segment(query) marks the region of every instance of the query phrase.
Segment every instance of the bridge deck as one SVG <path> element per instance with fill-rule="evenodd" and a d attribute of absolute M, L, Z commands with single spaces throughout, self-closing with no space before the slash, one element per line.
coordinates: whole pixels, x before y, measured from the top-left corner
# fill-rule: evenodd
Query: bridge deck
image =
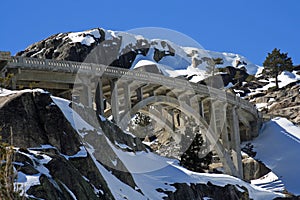
<path fill-rule="evenodd" d="M 196 93 L 211 97 L 211 98 L 235 105 L 258 117 L 259 114 L 255 106 L 251 103 L 239 97 L 229 93 L 225 94 L 218 89 L 209 87 L 201 84 L 192 83 L 186 80 L 178 78 L 167 77 L 160 74 L 131 70 L 109 66 L 99 64 L 85 63 L 66 61 L 59 61 L 55 60 L 20 57 L 11 57 L 11 61 L 6 65 L 6 69 L 20 69 L 23 73 L 20 77 L 20 81 L 39 81 L 41 80 L 51 82 L 73 84 L 77 74 L 84 74 L 88 76 L 115 78 L 125 80 L 156 84 L 163 85 L 172 88 L 181 88 L 184 90 L 192 90 Z"/>

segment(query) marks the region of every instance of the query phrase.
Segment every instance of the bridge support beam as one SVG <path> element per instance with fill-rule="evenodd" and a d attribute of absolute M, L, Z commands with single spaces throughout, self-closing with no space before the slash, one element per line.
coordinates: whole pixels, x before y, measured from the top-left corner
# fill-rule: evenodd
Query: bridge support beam
<path fill-rule="evenodd" d="M 82 88 L 80 96 L 80 102 L 84 105 L 89 106 L 87 107 L 92 107 L 93 101 L 92 95 L 91 82 L 89 81 L 85 81 L 87 82 L 82 83 Z M 89 80 L 88 78 L 87 80 Z"/>
<path fill-rule="evenodd" d="M 143 100 L 143 92 L 142 87 L 140 87 L 136 89 L 137 99 L 138 103 L 139 102 Z"/>
<path fill-rule="evenodd" d="M 102 79 L 100 78 L 98 78 L 98 81 L 95 94 L 95 99 L 97 114 L 101 114 L 100 115 L 104 116 L 104 108 L 105 110 L 104 101 L 103 88 Z"/>
<path fill-rule="evenodd" d="M 114 79 L 110 81 L 111 91 L 111 107 L 113 119 L 116 124 L 119 124 L 120 118 L 119 113 L 119 109 L 118 94 L 118 90 L 117 79 Z"/>
<path fill-rule="evenodd" d="M 130 85 L 127 83 L 123 83 L 124 97 L 124 115 L 126 115 L 126 113 L 130 112 L 131 106 L 131 96 Z"/>
<path fill-rule="evenodd" d="M 12 90 L 16 90 L 17 88 L 17 84 L 16 86 L 17 80 L 16 75 L 13 75 L 12 79 L 11 77 L 11 88 Z"/>
<path fill-rule="evenodd" d="M 200 116 L 204 118 L 204 104 L 202 100 L 201 100 L 199 104 L 200 110 Z"/>
<path fill-rule="evenodd" d="M 229 142 L 228 128 L 227 115 L 228 104 L 226 102 L 223 108 L 224 116 L 225 117 L 223 127 L 221 131 L 221 136 L 222 142 L 225 148 L 226 149 L 230 149 L 230 145 L 231 146 Z"/>
<path fill-rule="evenodd" d="M 233 162 L 235 166 L 237 171 L 239 174 L 240 178 L 243 178 L 243 171 L 242 160 L 240 142 L 240 137 L 239 122 L 237 108 L 235 105 L 233 108 L 232 106 L 232 135 L 231 139 L 232 145 L 232 156 Z"/>

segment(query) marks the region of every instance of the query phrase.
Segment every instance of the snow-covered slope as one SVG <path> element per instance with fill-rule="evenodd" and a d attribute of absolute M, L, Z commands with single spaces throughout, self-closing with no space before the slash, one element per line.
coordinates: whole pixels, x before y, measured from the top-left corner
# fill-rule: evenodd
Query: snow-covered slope
<path fill-rule="evenodd" d="M 254 151 L 257 152 L 256 158 L 260 160 L 269 167 L 276 176 L 269 175 L 269 181 L 264 181 L 267 182 L 282 181 L 283 184 L 275 185 L 273 189 L 275 189 L 284 185 L 285 189 L 293 194 L 300 195 L 300 176 L 299 169 L 300 159 L 299 155 L 300 149 L 300 128 L 284 118 L 274 118 L 268 122 L 262 127 L 260 135 L 252 143 L 254 146 Z M 255 181 L 252 183 L 263 185 L 261 181 Z M 278 178 L 277 180 L 276 175 Z"/>
<path fill-rule="evenodd" d="M 99 170 L 107 182 L 113 194 L 116 199 L 161 199 L 167 195 L 156 190 L 160 188 L 164 191 L 174 191 L 177 189 L 171 184 L 178 183 L 185 183 L 189 184 L 194 183 L 202 183 L 206 184 L 209 182 L 216 185 L 223 186 L 230 184 L 236 186 L 239 190 L 244 191 L 241 187 L 245 187 L 249 192 L 251 198 L 256 199 L 272 199 L 279 195 L 265 190 L 249 184 L 239 179 L 227 175 L 215 174 L 205 174 L 195 173 L 185 169 L 179 165 L 177 160 L 169 159 L 162 157 L 150 152 L 141 151 L 139 152 L 130 152 L 121 150 L 126 144 L 118 144 L 117 146 L 113 144 L 107 139 L 108 142 L 115 153 L 126 166 L 129 171 L 132 175 L 137 186 L 136 190 L 130 187 L 119 180 L 100 164 L 95 157 L 95 148 L 84 140 L 87 151 L 92 155 L 94 162 L 96 162 Z M 54 101 L 61 109 L 66 117 L 78 131 L 78 126 L 75 125 L 79 123 L 83 130 L 90 130 L 90 125 L 86 122 L 68 106 L 69 102 L 63 99 L 53 97 Z M 87 125 L 86 129 L 84 129 L 83 125 Z M 138 189 L 142 192 L 137 192 Z M 81 136 L 83 136 L 81 131 Z"/>
<path fill-rule="evenodd" d="M 298 73 L 298 71 L 291 71 L 293 72 L 286 71 L 282 71 L 278 76 L 278 82 L 279 88 L 282 88 L 292 83 L 296 82 L 300 80 L 300 76 Z M 258 81 L 265 84 L 263 87 L 254 89 L 249 93 L 248 94 L 249 96 L 254 95 L 258 93 L 267 92 L 268 90 L 269 89 L 276 86 L 275 82 L 275 78 L 271 78 L 267 79 L 261 78 L 261 76 L 260 72 L 256 75 L 258 80 Z M 262 105 L 258 105 L 259 107 Z"/>

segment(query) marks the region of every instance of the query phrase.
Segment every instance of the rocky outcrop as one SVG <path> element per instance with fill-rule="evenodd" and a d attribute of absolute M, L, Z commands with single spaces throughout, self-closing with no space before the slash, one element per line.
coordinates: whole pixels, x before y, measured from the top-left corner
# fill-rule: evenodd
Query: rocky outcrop
<path fill-rule="evenodd" d="M 176 188 L 176 192 L 164 192 L 169 196 L 163 199 L 168 200 L 173 200 L 194 199 L 212 199 L 233 200 L 250 200 L 247 189 L 242 187 L 238 189 L 235 187 L 239 187 L 240 186 L 226 185 L 224 187 L 216 186 L 209 182 L 205 185 L 206 184 L 191 184 L 190 186 L 184 183 L 178 183 L 174 184 L 174 186 Z"/>
<path fill-rule="evenodd" d="M 95 199 L 99 197 L 106 199 L 113 199 L 104 179 L 97 168 L 94 162 L 88 154 L 86 156 L 72 157 L 78 153 L 83 147 L 82 141 L 77 132 L 68 121 L 59 108 L 54 103 L 48 93 L 34 92 L 21 92 L 0 98 L 0 121 L 2 142 L 11 143 L 13 146 L 21 148 L 16 152 L 16 162 L 19 163 L 17 167 L 23 173 L 29 175 L 39 174 L 40 185 L 31 187 L 26 194 L 46 199 L 70 199 L 70 192 L 65 192 L 66 188 L 74 193 L 80 199 Z M 92 136 L 98 132 L 95 130 L 85 134 L 85 141 L 90 141 L 94 147 L 100 146 L 102 152 L 98 152 L 97 160 L 123 182 L 134 188 L 136 187 L 132 177 L 120 159 L 115 154 L 108 143 L 104 135 L 97 140 Z M 118 143 L 125 144 L 132 150 L 146 150 L 141 142 L 129 135 L 124 133 L 117 126 L 108 122 L 102 122 L 103 129 L 110 140 L 112 144 Z M 36 166 L 41 166 L 50 173 L 45 174 L 38 170 Z M 50 161 L 43 164 L 44 156 L 50 157 Z M 116 160 L 118 164 L 112 168 L 111 160 Z M 103 193 L 94 193 L 94 188 Z M 36 153 L 32 153 L 33 149 Z"/>
<path fill-rule="evenodd" d="M 33 92 L 21 92 L 0 98 L 0 121 L 2 141 L 10 143 L 14 146 L 19 148 L 15 154 L 16 169 L 24 174 L 20 176 L 20 180 L 25 175 L 32 175 L 38 177 L 40 184 L 31 186 L 27 191 L 27 195 L 32 195 L 38 198 L 47 199 L 72 199 L 72 193 L 83 199 L 114 199 L 102 176 L 98 171 L 96 166 L 89 156 L 70 159 L 68 157 L 76 154 L 80 149 L 82 145 L 78 134 L 64 116 L 60 109 L 53 103 L 49 93 Z M 95 188 L 103 193 L 95 193 Z M 76 165 L 80 162 L 85 163 L 85 165 Z M 95 173 L 87 173 L 91 171 Z"/>
<path fill-rule="evenodd" d="M 243 164 L 244 180 L 250 181 L 251 180 L 257 179 L 265 175 L 271 171 L 271 170 L 267 168 L 264 164 L 248 156 L 244 156 L 243 160 L 242 161 Z"/>
<path fill-rule="evenodd" d="M 30 57 L 41 58 L 61 60 L 65 60 L 83 62 L 91 51 L 95 46 L 103 41 L 105 37 L 105 33 L 99 28 L 100 38 L 96 38 L 91 34 L 87 35 L 91 37 L 96 41 L 91 45 L 83 45 L 80 43 L 72 43 L 70 39 L 65 40 L 69 33 L 62 33 L 53 35 L 43 40 L 33 44 L 27 48 L 23 51 L 18 52 L 16 55 L 19 56 Z"/>
<path fill-rule="evenodd" d="M 56 147 L 59 152 L 66 155 L 74 155 L 79 151 L 80 141 L 77 136 L 77 133 L 66 119 L 60 109 L 53 104 L 50 94 L 37 92 L 28 92 L 23 93 L 18 93 L 8 96 L 0 98 L 0 125 L 2 129 L 2 138 L 5 142 L 10 143 L 20 148 L 37 147 L 44 144 L 50 144 Z M 12 138 L 10 137 L 12 131 Z"/>
<path fill-rule="evenodd" d="M 288 119 L 296 124 L 300 124 L 300 118 L 299 114 L 300 110 L 300 96 L 299 98 L 300 84 L 299 86 L 296 82 L 291 84 L 290 84 L 285 87 L 275 91 L 269 90 L 271 91 L 267 91 L 259 96 L 254 97 L 250 97 L 251 101 L 256 104 L 260 103 L 264 103 L 265 105 L 262 109 L 261 111 L 263 112 L 265 119 L 269 119 L 276 116 L 284 117 Z"/>
<path fill-rule="evenodd" d="M 18 52 L 15 56 L 20 56 L 38 58 L 83 62 L 102 64 L 114 66 L 122 68 L 130 68 L 138 55 L 146 56 L 151 48 L 152 48 L 154 52 L 152 56 L 154 61 L 159 62 L 164 56 L 175 56 L 174 50 L 167 42 L 163 41 L 159 42 L 155 41 L 151 42 L 143 38 L 136 39 L 136 43 L 128 43 L 128 41 L 124 40 L 122 35 L 118 35 L 107 36 L 108 32 L 100 28 L 96 28 L 82 33 L 62 33 L 53 35 L 28 47 L 23 51 Z M 72 36 L 78 39 L 83 38 L 88 38 L 94 42 L 83 42 L 79 40 L 72 40 Z M 164 47 L 164 51 L 154 47 L 157 45 Z"/>

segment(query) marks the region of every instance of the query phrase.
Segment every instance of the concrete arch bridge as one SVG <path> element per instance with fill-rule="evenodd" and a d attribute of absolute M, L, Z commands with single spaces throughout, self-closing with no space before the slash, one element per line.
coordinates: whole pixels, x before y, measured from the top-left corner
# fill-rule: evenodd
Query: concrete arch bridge
<path fill-rule="evenodd" d="M 224 91 L 199 84 L 191 83 L 183 79 L 167 77 L 163 75 L 140 70 L 130 70 L 97 64 L 72 62 L 32 58 L 18 57 L 13 57 L 5 52 L 0 52 L 0 69 L 3 77 L 8 74 L 13 74 L 10 84 L 10 88 L 15 89 L 26 87 L 37 87 L 46 89 L 50 91 L 55 91 L 56 94 L 70 98 L 75 98 L 87 106 L 94 107 L 99 114 L 106 116 L 112 115 L 114 120 L 121 128 L 125 129 L 132 118 L 137 112 L 142 112 L 149 116 L 168 131 L 174 131 L 184 127 L 185 118 L 192 117 L 199 126 L 202 132 L 205 136 L 205 140 L 209 145 L 213 147 L 224 167 L 226 173 L 243 179 L 243 170 L 240 143 L 257 136 L 261 120 L 260 114 L 252 104 L 238 97 Z"/>

